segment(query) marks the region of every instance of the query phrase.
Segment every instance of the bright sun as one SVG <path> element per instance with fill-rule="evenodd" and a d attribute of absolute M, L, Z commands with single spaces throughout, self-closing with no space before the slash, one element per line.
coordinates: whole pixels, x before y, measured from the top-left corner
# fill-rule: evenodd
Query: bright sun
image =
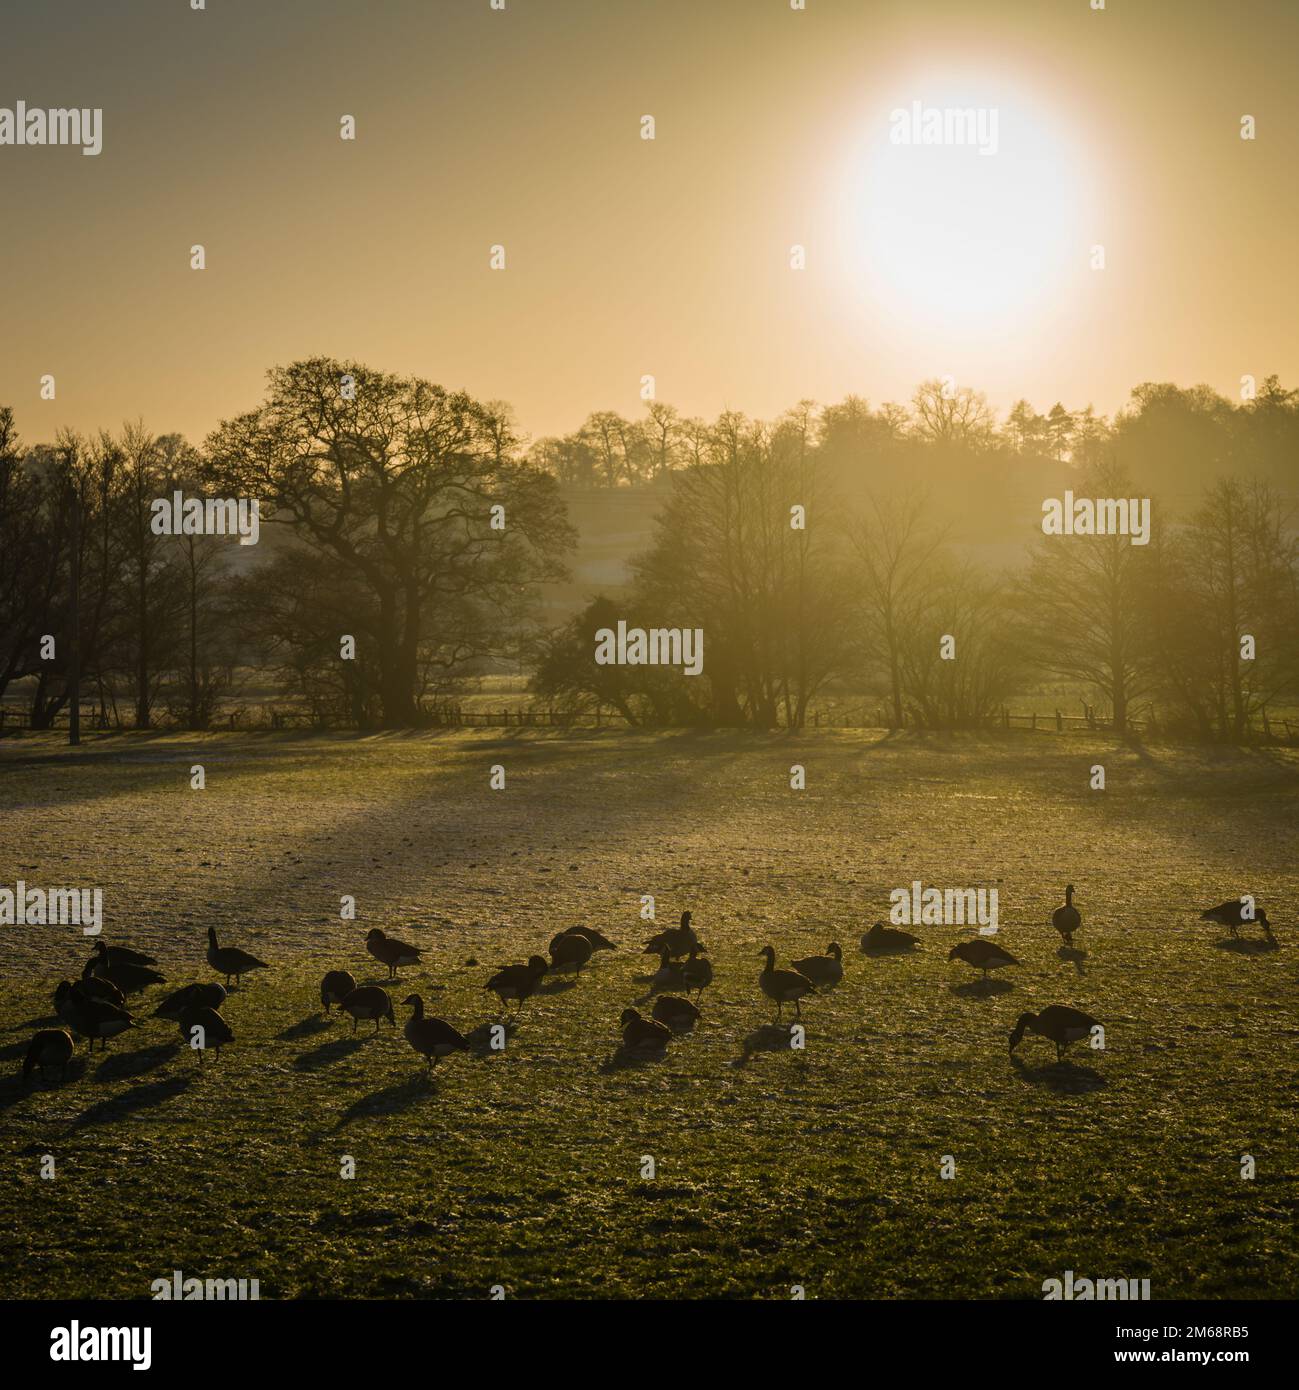
<path fill-rule="evenodd" d="M 1080 219 L 1082 173 L 1077 152 L 1043 112 L 1016 95 L 916 83 L 915 92 L 888 105 L 883 123 L 876 114 L 868 142 L 857 151 L 850 254 L 856 263 L 865 295 L 893 317 L 915 323 L 1026 325 L 1038 309 L 1050 313 L 1052 296 L 1062 293 L 1067 278 L 1085 264 L 1091 237 Z M 945 112 L 980 112 L 976 143 L 895 143 L 893 133 L 933 131 Z M 947 137 L 972 133 L 974 124 L 948 120 Z M 908 120 L 890 114 L 905 110 Z"/>

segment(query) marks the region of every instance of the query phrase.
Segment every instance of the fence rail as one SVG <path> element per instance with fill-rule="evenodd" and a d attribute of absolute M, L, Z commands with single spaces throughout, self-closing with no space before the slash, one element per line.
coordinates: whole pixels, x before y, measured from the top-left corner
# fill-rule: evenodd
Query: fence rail
<path fill-rule="evenodd" d="M 504 708 L 497 710 L 468 710 L 453 705 L 428 711 L 419 728 L 512 728 L 595 729 L 631 727 L 620 712 L 605 710 L 577 714 L 554 709 Z M 1058 709 L 1051 713 L 1016 713 L 1007 708 L 962 727 L 1064 733 L 1070 731 L 1113 732 L 1113 719 L 1098 713 L 1090 706 L 1083 715 L 1066 715 Z M 254 715 L 243 709 L 211 723 L 210 731 L 311 730 L 325 731 L 355 729 L 355 725 L 336 722 L 306 710 L 263 707 Z M 804 729 L 873 729 L 898 727 L 890 712 L 877 706 L 864 705 L 857 709 L 845 708 L 813 711 Z M 1250 723 L 1246 743 L 1299 744 L 1299 720 L 1274 717 L 1264 711 L 1260 720 Z M 107 716 L 98 705 L 82 705 L 81 727 L 88 732 L 123 732 L 135 726 Z M 33 729 L 29 711 L 24 707 L 0 705 L 0 737 Z M 1153 737 L 1162 732 L 1178 734 L 1148 717 L 1127 720 L 1127 732 Z M 68 715 L 64 710 L 48 728 L 67 729 Z M 904 716 L 901 728 L 929 727 Z"/>

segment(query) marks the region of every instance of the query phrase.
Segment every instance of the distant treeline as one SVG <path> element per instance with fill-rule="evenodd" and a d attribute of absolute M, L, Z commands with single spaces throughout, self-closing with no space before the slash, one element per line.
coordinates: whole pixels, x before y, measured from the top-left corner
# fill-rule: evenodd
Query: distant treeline
<path fill-rule="evenodd" d="M 1058 405 L 1042 416 L 1021 401 L 999 427 L 979 394 L 924 382 L 907 410 L 850 399 L 821 409 L 807 402 L 767 424 L 729 411 L 705 426 L 652 401 L 638 426 L 600 412 L 577 435 L 524 448 L 503 406 L 349 363 L 317 358 L 271 371 L 263 405 L 218 427 L 200 447 L 137 426 L 23 448 L 0 408 L 0 698 L 21 699 L 31 725 L 47 728 L 67 707 L 72 662 L 107 723 L 205 728 L 234 708 L 252 682 L 321 722 L 354 727 L 410 727 L 432 720 L 470 676 L 505 658 L 532 666 L 536 696 L 570 714 L 612 709 L 635 725 L 801 727 L 817 697 L 835 689 L 877 695 L 896 725 L 972 726 L 1048 678 L 1076 683 L 1120 730 L 1142 710 L 1165 728 L 1208 739 L 1246 740 L 1260 715 L 1299 698 L 1299 554 L 1289 504 L 1299 463 L 1299 396 L 1269 377 L 1254 398 L 1235 407 L 1207 389 L 1145 384 L 1113 421 Z M 624 590 L 600 596 L 556 632 L 540 625 L 541 587 L 562 577 L 577 538 L 566 518 L 562 486 L 649 484 L 660 489 L 655 535 Z M 622 620 L 632 626 L 703 630 L 704 672 L 692 677 L 671 666 L 597 665 L 596 633 Z M 1084 498 L 1152 498 L 1150 537 L 1042 535 L 1041 503 L 1067 489 Z M 260 501 L 261 544 L 241 547 L 231 536 L 158 534 L 151 503 L 175 493 Z M 1024 562 L 1000 571 L 969 558 L 982 536 L 1028 542 Z"/>

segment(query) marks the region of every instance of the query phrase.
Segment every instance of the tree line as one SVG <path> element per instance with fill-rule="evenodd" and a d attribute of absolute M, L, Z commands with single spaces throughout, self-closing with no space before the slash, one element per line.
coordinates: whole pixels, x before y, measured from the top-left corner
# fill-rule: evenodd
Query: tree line
<path fill-rule="evenodd" d="M 1020 401 L 1000 425 L 978 392 L 926 381 L 906 409 L 852 398 L 820 409 L 807 401 L 770 423 L 729 411 L 705 424 L 652 401 L 637 427 L 606 411 L 592 415 L 577 436 L 525 445 L 502 405 L 354 363 L 317 358 L 272 370 L 262 404 L 218 426 L 199 447 L 141 425 L 24 447 L 8 409 L 0 409 L 0 700 L 20 698 L 34 727 L 49 727 L 69 703 L 73 597 L 81 689 L 107 723 L 203 728 L 259 693 L 292 703 L 318 721 L 358 727 L 413 727 L 434 718 L 470 675 L 505 659 L 531 665 L 535 695 L 571 713 L 613 709 L 634 725 L 802 727 L 819 697 L 844 689 L 877 697 L 890 722 L 940 728 L 975 724 L 1047 679 L 1083 688 L 1121 730 L 1141 711 L 1170 729 L 1208 739 L 1244 740 L 1263 711 L 1284 707 L 1299 694 L 1299 559 L 1290 504 L 1299 439 L 1299 396 L 1269 377 L 1252 399 L 1233 406 L 1206 389 L 1144 384 L 1113 420 L 1058 405 L 1042 415 Z M 577 538 L 565 515 L 564 486 L 652 484 L 658 488 L 653 540 L 631 563 L 631 580 L 553 631 L 543 628 L 539 600 L 545 584 L 562 579 Z M 1067 488 L 1087 497 L 1152 497 L 1155 519 L 1147 546 L 1121 536 L 1045 536 L 1035 524 L 1041 499 Z M 594 634 L 622 619 L 648 627 L 702 627 L 707 639 L 704 675 L 693 679 L 667 667 L 597 666 Z M 242 548 L 224 536 L 158 534 L 150 504 L 173 493 L 260 499 L 263 542 Z M 979 540 L 1013 541 L 1010 564 L 989 560 Z"/>

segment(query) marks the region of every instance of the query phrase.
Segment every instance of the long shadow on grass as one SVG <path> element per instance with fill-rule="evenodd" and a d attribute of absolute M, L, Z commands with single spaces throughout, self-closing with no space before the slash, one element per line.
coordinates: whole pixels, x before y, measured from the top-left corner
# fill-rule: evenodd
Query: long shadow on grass
<path fill-rule="evenodd" d="M 1280 950 L 1279 942 L 1248 938 L 1222 938 L 1213 943 L 1216 948 L 1223 951 L 1243 955 L 1254 956 L 1273 953 Z"/>
<path fill-rule="evenodd" d="M 754 1055 L 764 1052 L 791 1052 L 792 1025 L 772 1024 L 765 1024 L 745 1037 L 742 1043 L 741 1055 L 733 1061 L 732 1065 L 737 1068 L 745 1066 Z"/>
<path fill-rule="evenodd" d="M 1059 1062 L 1035 1068 L 1029 1067 L 1020 1057 L 1012 1057 L 1011 1061 L 1020 1080 L 1028 1084 L 1044 1088 L 1061 1095 L 1074 1095 L 1085 1094 L 1102 1089 L 1108 1084 L 1103 1076 L 1090 1067 L 1080 1066 L 1068 1061 Z"/>
<path fill-rule="evenodd" d="M 282 1041 L 294 1041 L 315 1035 L 330 1028 L 330 1019 L 326 1017 L 320 1012 L 316 1012 L 276 1034 L 276 1039 Z"/>
<path fill-rule="evenodd" d="M 87 1069 L 87 1062 L 84 1055 L 77 1055 L 68 1064 L 66 1078 L 61 1078 L 56 1068 L 47 1068 L 46 1079 L 41 1077 L 39 1071 L 34 1072 L 29 1083 L 25 1084 L 20 1074 L 6 1079 L 0 1085 L 0 1112 L 10 1108 L 28 1096 L 40 1092 L 56 1090 L 66 1085 L 72 1085 L 82 1079 Z"/>
<path fill-rule="evenodd" d="M 190 1085 L 190 1077 L 185 1075 L 173 1077 L 146 1085 L 136 1086 L 118 1096 L 92 1105 L 73 1121 L 66 1133 L 70 1134 L 79 1130 L 120 1120 L 135 1112 L 164 1103 L 182 1093 Z"/>
<path fill-rule="evenodd" d="M 128 1053 L 119 1053 L 107 1056 L 96 1070 L 94 1079 L 98 1082 L 119 1080 L 143 1074 L 155 1069 L 176 1056 L 180 1049 L 179 1043 L 158 1044 Z"/>
<path fill-rule="evenodd" d="M 364 1046 L 367 1038 L 374 1034 L 350 1035 L 322 1044 L 316 1048 L 295 1058 L 293 1064 L 294 1068 L 301 1071 L 312 1071 L 339 1061 L 355 1052 Z"/>
<path fill-rule="evenodd" d="M 978 980 L 958 985 L 951 986 L 951 992 L 961 998 L 980 1000 L 985 1000 L 1014 991 L 1014 986 L 1009 980 L 994 980 L 985 982 Z"/>
<path fill-rule="evenodd" d="M 337 1128 L 341 1129 L 356 1119 L 394 1115 L 403 1112 L 419 1102 L 436 1094 L 438 1089 L 435 1079 L 421 1070 L 403 1081 L 387 1087 L 361 1098 L 348 1107 L 339 1118 Z"/>

